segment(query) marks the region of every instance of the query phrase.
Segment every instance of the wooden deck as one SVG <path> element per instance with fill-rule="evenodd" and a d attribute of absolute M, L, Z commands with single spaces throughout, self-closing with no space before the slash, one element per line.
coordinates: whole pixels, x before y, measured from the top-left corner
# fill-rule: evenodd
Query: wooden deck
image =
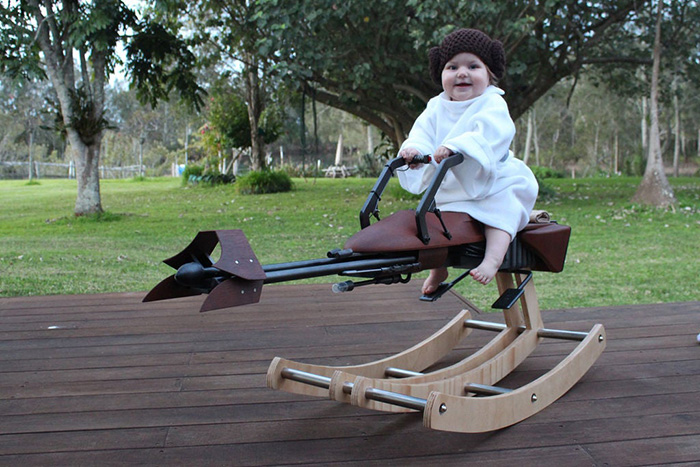
<path fill-rule="evenodd" d="M 560 400 L 528 420 L 502 431 L 473 435 L 429 431 L 422 426 L 420 415 L 379 413 L 331 401 L 273 391 L 265 387 L 265 371 L 273 356 L 317 363 L 357 364 L 397 352 L 429 336 L 463 307 L 458 295 L 448 295 L 432 305 L 416 301 L 418 283 L 408 285 L 377 286 L 335 296 L 326 285 L 266 286 L 261 304 L 200 314 L 201 298 L 142 304 L 142 293 L 0 299 L 0 465 L 251 465 L 308 464 L 483 465 L 631 465 L 700 463 L 700 348 L 695 338 L 700 329 L 700 302 L 543 312 L 546 327 L 586 331 L 596 322 L 604 323 L 608 334 L 607 349 L 585 378 Z M 530 379 L 553 367 L 575 344 L 546 341 L 510 380 Z M 473 331 L 453 358 L 461 358 L 493 337 L 487 331 Z M 501 314 L 482 314 L 477 319 L 501 321 Z"/>

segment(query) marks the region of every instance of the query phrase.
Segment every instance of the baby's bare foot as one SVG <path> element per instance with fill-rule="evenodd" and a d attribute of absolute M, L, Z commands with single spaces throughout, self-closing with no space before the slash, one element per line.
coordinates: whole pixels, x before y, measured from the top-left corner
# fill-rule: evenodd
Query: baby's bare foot
<path fill-rule="evenodd" d="M 436 291 L 440 283 L 447 279 L 449 274 L 446 268 L 431 269 L 429 276 L 424 282 L 422 289 L 422 293 L 425 295 L 431 294 Z"/>
<path fill-rule="evenodd" d="M 498 271 L 499 265 L 497 265 L 493 262 L 485 260 L 478 266 L 470 271 L 470 275 L 477 281 L 484 285 L 488 285 L 495 276 Z"/>

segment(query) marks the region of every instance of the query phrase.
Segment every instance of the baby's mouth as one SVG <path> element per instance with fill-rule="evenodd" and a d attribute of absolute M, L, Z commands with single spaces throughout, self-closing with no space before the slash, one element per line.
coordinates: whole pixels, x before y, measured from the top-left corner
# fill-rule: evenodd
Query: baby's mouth
<path fill-rule="evenodd" d="M 471 83 L 458 83 L 454 86 L 459 87 L 467 87 L 471 86 Z"/>

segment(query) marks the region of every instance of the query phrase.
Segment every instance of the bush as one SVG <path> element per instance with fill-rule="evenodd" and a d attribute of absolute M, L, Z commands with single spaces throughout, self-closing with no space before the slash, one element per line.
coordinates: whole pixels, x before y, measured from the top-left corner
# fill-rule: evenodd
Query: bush
<path fill-rule="evenodd" d="M 204 166 L 200 165 L 193 164 L 189 164 L 185 166 L 182 175 L 182 181 L 183 185 L 187 185 L 190 181 L 190 177 L 197 177 L 202 175 L 204 171 Z"/>
<path fill-rule="evenodd" d="M 291 191 L 293 187 L 292 181 L 289 175 L 284 171 L 278 171 L 265 170 L 261 171 L 252 171 L 238 179 L 237 184 L 237 189 L 240 194 L 257 194 L 274 193 Z"/>
<path fill-rule="evenodd" d="M 183 179 L 183 185 L 200 185 L 211 186 L 234 183 L 236 179 L 235 175 L 222 174 L 216 169 L 205 169 L 204 166 L 198 165 L 187 165 L 182 175 Z"/>
<path fill-rule="evenodd" d="M 645 173 L 647 159 L 641 155 L 635 155 L 634 157 L 628 158 L 624 160 L 623 167 L 624 173 L 627 175 L 637 176 L 641 176 Z"/>
<path fill-rule="evenodd" d="M 554 169 L 548 167 L 538 166 L 530 166 L 533 173 L 538 180 L 542 180 L 550 178 L 564 178 L 564 174 L 561 172 Z"/>
<path fill-rule="evenodd" d="M 361 156 L 357 167 L 358 171 L 357 174 L 361 177 L 365 177 L 372 178 L 377 177 L 380 173 L 383 167 L 382 160 L 370 153 L 366 153 Z"/>

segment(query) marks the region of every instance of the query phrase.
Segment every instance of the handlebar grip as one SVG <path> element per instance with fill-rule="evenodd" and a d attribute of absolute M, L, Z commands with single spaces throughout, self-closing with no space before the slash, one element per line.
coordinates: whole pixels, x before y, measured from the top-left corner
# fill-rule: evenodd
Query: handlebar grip
<path fill-rule="evenodd" d="M 431 155 L 420 155 L 414 156 L 409 165 L 418 164 L 426 164 L 430 163 L 432 159 Z"/>

